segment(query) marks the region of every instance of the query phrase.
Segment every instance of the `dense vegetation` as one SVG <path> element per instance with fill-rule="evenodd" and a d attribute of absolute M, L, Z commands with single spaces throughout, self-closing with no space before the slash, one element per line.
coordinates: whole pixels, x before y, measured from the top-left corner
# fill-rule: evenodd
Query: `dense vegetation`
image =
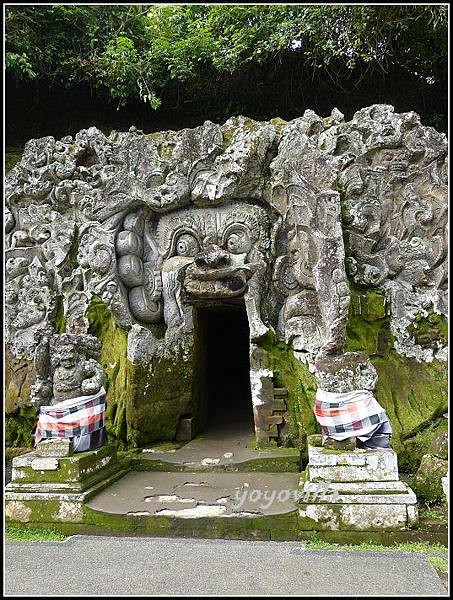
<path fill-rule="evenodd" d="M 349 117 L 360 107 L 376 102 L 390 102 L 399 110 L 418 110 L 425 122 L 441 129 L 446 128 L 447 40 L 447 5 L 313 5 L 309 6 L 223 5 L 11 5 L 6 8 L 7 121 L 10 136 L 20 138 L 47 132 L 51 120 L 58 134 L 65 129 L 97 123 L 93 119 L 101 107 L 105 123 L 125 125 L 132 122 L 149 130 L 196 125 L 208 118 L 219 122 L 238 112 L 259 119 L 281 116 L 286 119 L 301 115 L 307 107 L 325 115 L 336 105 Z"/>

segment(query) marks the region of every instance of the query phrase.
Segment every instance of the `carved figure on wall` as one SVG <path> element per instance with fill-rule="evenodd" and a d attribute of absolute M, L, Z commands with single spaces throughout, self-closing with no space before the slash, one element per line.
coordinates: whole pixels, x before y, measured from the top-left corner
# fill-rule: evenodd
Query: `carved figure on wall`
<path fill-rule="evenodd" d="M 105 391 L 102 386 L 105 376 L 104 371 L 96 361 L 101 345 L 100 341 L 93 336 L 82 334 L 63 334 L 41 338 L 35 357 L 35 367 L 37 371 L 37 379 L 33 389 L 33 399 L 41 405 L 35 437 L 36 445 L 42 439 L 58 437 L 73 440 L 75 453 L 100 447 L 106 441 L 105 422 Z M 42 406 L 42 402 L 49 397 L 49 381 L 52 385 L 52 397 L 50 406 Z M 51 373 L 47 370 L 50 356 Z"/>
<path fill-rule="evenodd" d="M 89 328 L 87 310 L 94 295 L 106 303 L 115 320 L 127 333 L 127 358 L 134 364 L 145 364 L 175 355 L 175 347 L 188 358 L 195 347 L 194 306 L 222 302 L 245 304 L 252 343 L 258 343 L 271 329 L 314 371 L 316 358 L 340 357 L 344 352 L 351 283 L 361 289 L 372 288 L 385 296 L 395 352 L 421 361 L 446 360 L 444 337 L 419 344 L 413 330 L 418 319 L 447 314 L 447 141 L 445 135 L 422 125 L 416 113 L 396 114 L 390 105 L 374 105 L 358 111 L 348 123 L 336 108 L 325 120 L 310 110 L 288 123 L 278 119 L 260 123 L 244 117 L 233 118 L 221 126 L 208 121 L 196 128 L 145 135 L 133 128 L 106 136 L 94 127 L 57 141 L 51 136 L 27 142 L 21 161 L 7 175 L 5 184 L 6 206 L 6 343 L 14 359 L 33 361 L 36 377 L 31 399 L 39 405 L 76 392 L 78 383 L 96 378 L 96 371 L 86 355 L 75 360 L 68 349 L 61 365 L 51 364 L 49 345 L 64 321 L 66 335 L 86 335 Z M 93 372 L 83 371 L 80 365 L 88 363 Z"/>
<path fill-rule="evenodd" d="M 97 394 L 101 388 L 106 374 L 94 358 L 98 356 L 102 343 L 92 335 L 62 334 L 53 336 L 50 342 L 50 359 L 53 372 L 53 393 L 54 403 L 77 397 Z"/>

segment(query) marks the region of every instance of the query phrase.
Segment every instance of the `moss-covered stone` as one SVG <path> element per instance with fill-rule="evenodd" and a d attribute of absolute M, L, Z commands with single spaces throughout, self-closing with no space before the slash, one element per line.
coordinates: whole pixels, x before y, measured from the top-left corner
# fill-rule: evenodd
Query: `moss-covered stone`
<path fill-rule="evenodd" d="M 105 514 L 83 506 L 84 516 L 84 523 L 42 522 L 14 524 L 17 528 L 51 528 L 66 535 L 124 535 L 159 536 L 186 537 L 234 539 L 266 539 L 282 541 L 287 540 L 312 540 L 316 542 L 322 541 L 332 544 L 342 544 L 353 545 L 373 542 L 394 549 L 396 543 L 427 543 L 448 545 L 448 532 L 445 526 L 441 531 L 423 530 L 405 530 L 388 532 L 378 531 L 315 531 L 311 530 L 303 531 L 297 529 L 296 516 L 293 524 L 285 523 L 285 529 L 271 528 L 266 537 L 258 538 L 259 530 L 247 526 L 246 520 L 242 518 L 242 523 L 236 518 L 229 518 L 227 523 L 214 529 L 208 526 L 205 528 L 192 525 L 184 528 L 171 528 L 171 522 L 164 523 L 160 522 L 158 526 L 154 523 L 146 522 L 138 522 L 138 516 Z"/>
<path fill-rule="evenodd" d="M 65 322 L 64 305 L 62 297 L 58 297 L 56 301 L 55 318 L 55 331 L 58 333 L 65 333 Z"/>
<path fill-rule="evenodd" d="M 432 452 L 431 444 L 438 435 L 445 435 L 448 430 L 448 422 L 443 416 L 428 423 L 423 429 L 417 431 L 413 436 L 403 440 L 402 448 L 398 457 L 400 467 L 404 472 L 411 473 L 415 473 L 420 465 L 421 460 L 424 455 Z"/>
<path fill-rule="evenodd" d="M 414 479 L 412 487 L 419 498 L 422 498 L 428 502 L 432 503 L 443 499 L 444 495 L 441 478 L 445 476 L 448 472 L 448 461 L 428 454 L 423 457 L 423 458 Z"/>
<path fill-rule="evenodd" d="M 393 429 L 392 444 L 399 456 L 401 470 L 412 469 L 419 464 L 422 454 L 408 456 L 405 447 L 405 441 L 412 438 L 425 430 L 447 410 L 447 364 L 440 361 L 434 361 L 430 363 L 419 362 L 414 358 L 409 358 L 399 355 L 394 349 L 394 342 L 390 327 L 390 312 L 383 295 L 379 290 L 358 290 L 352 286 L 349 318 L 346 333 L 346 351 L 363 351 L 368 354 L 378 373 L 379 379 L 375 394 L 378 400 L 388 413 Z M 412 451 L 418 447 L 413 446 Z"/>
<path fill-rule="evenodd" d="M 419 363 L 415 359 L 403 357 L 393 351 L 389 351 L 385 357 L 372 357 L 372 361 L 377 370 L 379 377 L 376 394 L 378 400 L 386 410 L 392 423 L 393 430 L 392 445 L 399 454 L 402 450 L 404 440 L 412 437 L 425 428 L 447 410 L 447 365 L 438 361 L 430 363 Z"/>
<path fill-rule="evenodd" d="M 127 359 L 127 331 L 116 322 L 109 309 L 98 297 L 94 295 L 87 310 L 90 333 L 96 336 L 103 342 L 99 360 L 107 375 L 104 385 L 107 395 L 106 426 L 108 432 L 120 449 L 144 447 L 155 441 L 174 440 L 180 418 L 189 410 L 192 396 L 193 374 L 193 359 L 178 348 L 174 348 L 173 354 L 148 363 L 134 364 Z"/>
<path fill-rule="evenodd" d="M 144 458 L 141 456 L 132 457 L 131 462 L 132 468 L 137 471 L 183 472 L 257 472 L 280 473 L 299 472 L 300 468 L 300 456 L 299 452 L 296 448 L 291 456 L 287 454 L 288 449 L 284 448 L 286 454 L 282 456 L 265 456 L 235 463 L 226 463 L 214 465 L 204 465 L 200 463 L 195 466 L 193 462 L 188 464 L 166 461 L 159 459 Z"/>
<path fill-rule="evenodd" d="M 446 459 L 448 458 L 448 431 L 437 431 L 433 439 L 428 448 L 430 454 L 439 458 Z"/>
<path fill-rule="evenodd" d="M 16 164 L 20 162 L 23 152 L 24 148 L 8 148 L 5 153 L 5 173 L 9 172 Z"/>
<path fill-rule="evenodd" d="M 295 357 L 292 349 L 285 342 L 277 341 L 274 335 L 269 334 L 260 342 L 259 346 L 267 351 L 269 358 L 269 367 L 274 373 L 274 386 L 286 388 L 288 392 L 286 401 L 289 414 L 290 428 L 289 437 L 294 446 L 302 450 L 302 461 L 306 462 L 307 458 L 306 439 L 308 435 L 321 431 L 314 415 L 314 405 L 317 386 L 315 377 L 309 370 L 308 366 L 302 363 Z"/>
<path fill-rule="evenodd" d="M 90 487 L 105 477 L 110 470 L 117 470 L 116 449 L 110 445 L 105 445 L 97 450 L 80 453 L 65 457 L 49 459 L 55 461 L 55 468 L 51 469 L 37 468 L 36 461 L 41 464 L 43 459 L 34 452 L 24 455 L 14 461 L 15 473 L 15 485 L 21 485 L 45 483 L 58 485 L 65 484 L 79 484 L 75 487 L 81 490 Z"/>
<path fill-rule="evenodd" d="M 97 296 L 93 296 L 86 314 L 89 324 L 89 332 L 99 338 L 102 342 L 102 346 L 99 361 L 106 373 L 106 378 L 104 385 L 106 392 L 107 407 L 106 412 L 106 427 L 109 435 L 120 447 L 135 446 L 136 434 L 127 418 L 130 401 L 130 391 L 128 383 L 130 372 L 129 362 L 127 358 L 127 332 L 116 322 L 109 309 Z"/>
<path fill-rule="evenodd" d="M 443 345 L 448 344 L 448 325 L 445 316 L 435 313 L 431 307 L 428 312 L 428 316 L 423 316 L 421 313 L 417 314 L 413 322 L 407 329 L 409 333 L 414 339 L 416 343 L 426 347 L 432 347 L 437 350 L 438 341 Z"/>
<path fill-rule="evenodd" d="M 17 408 L 16 412 L 6 416 L 5 423 L 5 447 L 32 447 L 34 443 L 34 439 L 33 434 L 36 427 L 38 416 L 38 410 L 33 406 L 29 405 L 25 405 Z"/>
<path fill-rule="evenodd" d="M 79 227 L 75 224 L 71 242 L 71 246 L 68 255 L 68 262 L 70 266 L 74 269 L 78 267 L 78 261 L 77 256 L 80 238 L 80 234 Z"/>

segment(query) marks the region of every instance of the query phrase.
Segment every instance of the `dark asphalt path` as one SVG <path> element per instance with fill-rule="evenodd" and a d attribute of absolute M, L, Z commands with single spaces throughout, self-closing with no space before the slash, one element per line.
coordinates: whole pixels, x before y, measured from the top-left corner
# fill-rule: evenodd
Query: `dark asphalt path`
<path fill-rule="evenodd" d="M 74 536 L 63 542 L 6 542 L 5 547 L 5 595 L 49 596 L 54 595 L 101 595 L 105 596 L 126 595 L 212 595 L 216 594 L 271 595 L 338 595 L 375 596 L 379 595 L 428 596 L 447 595 L 447 591 L 433 568 L 423 556 L 409 553 L 383 552 L 359 552 L 307 551 L 300 542 L 281 542 L 82 536 Z"/>

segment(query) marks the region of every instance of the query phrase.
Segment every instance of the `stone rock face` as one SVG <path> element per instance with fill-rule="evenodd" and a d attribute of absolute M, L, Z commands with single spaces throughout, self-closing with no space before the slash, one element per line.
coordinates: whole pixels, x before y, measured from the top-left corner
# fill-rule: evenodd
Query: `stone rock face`
<path fill-rule="evenodd" d="M 430 454 L 442 459 L 448 459 L 448 432 L 443 431 L 439 431 L 431 443 L 429 449 Z"/>
<path fill-rule="evenodd" d="M 428 448 L 429 453 L 424 455 L 415 476 L 414 487 L 419 495 L 429 502 L 434 502 L 441 501 L 446 494 L 445 489 L 446 482 L 448 482 L 448 431 L 438 431 Z"/>
<path fill-rule="evenodd" d="M 448 461 L 429 454 L 426 454 L 423 458 L 414 480 L 413 486 L 416 493 L 424 498 L 427 502 L 435 502 L 441 500 L 444 495 L 442 479 L 448 474 Z"/>
<path fill-rule="evenodd" d="M 155 376 L 160 364 L 195 361 L 196 307 L 208 303 L 243 302 L 249 320 L 251 356 L 269 334 L 290 347 L 299 360 L 314 370 L 316 358 L 343 354 L 350 299 L 348 276 L 354 285 L 380 287 L 391 306 L 391 326 L 397 353 L 423 361 L 446 360 L 444 339 L 417 338 L 414 326 L 419 318 L 446 316 L 446 173 L 447 137 L 421 124 L 416 113 L 395 114 L 392 106 L 376 105 L 358 111 L 348 123 L 336 108 L 326 120 L 309 110 L 293 121 L 256 122 L 243 117 L 233 118 L 222 126 L 207 121 L 197 128 L 144 135 L 137 131 L 104 133 L 93 127 L 57 141 L 51 136 L 28 142 L 21 160 L 6 176 L 6 343 L 13 361 L 28 361 L 35 397 L 46 398 L 49 362 L 45 354 L 46 340 L 55 335 L 88 335 L 90 325 L 87 315 L 92 299 L 100 299 L 109 309 L 119 327 L 127 332 L 127 361 L 138 371 Z M 138 405 L 145 400 L 131 394 L 126 413 L 146 438 L 148 411 Z M 167 431 L 176 431 L 179 418 L 193 419 L 196 432 L 198 399 L 167 411 L 175 422 Z M 257 382 L 260 366 L 251 359 L 251 371 Z M 145 374 L 134 386 L 148 386 Z"/>

